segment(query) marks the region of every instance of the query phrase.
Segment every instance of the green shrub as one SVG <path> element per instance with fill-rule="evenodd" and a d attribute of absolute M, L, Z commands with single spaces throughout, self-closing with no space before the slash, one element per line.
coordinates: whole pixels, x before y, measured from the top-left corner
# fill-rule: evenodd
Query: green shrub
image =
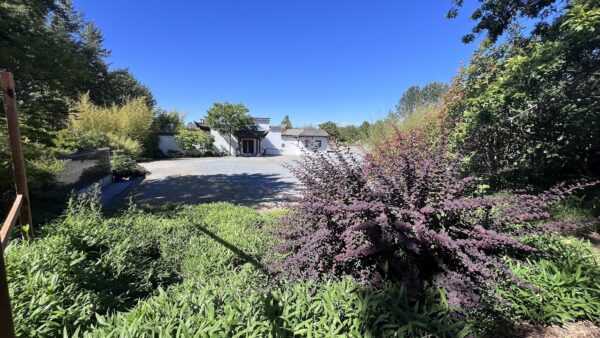
<path fill-rule="evenodd" d="M 141 143 L 130 138 L 109 133 L 105 133 L 94 131 L 90 131 L 78 129 L 65 129 L 58 132 L 56 137 L 54 143 L 59 150 L 66 153 L 77 152 L 77 151 L 107 147 L 114 151 L 117 150 L 132 157 L 137 158 L 142 152 L 142 148 Z"/>
<path fill-rule="evenodd" d="M 95 149 L 108 146 L 108 140 L 106 135 L 102 133 L 94 131 L 89 131 L 70 129 L 65 129 L 58 132 L 54 142 L 56 147 L 67 152 L 74 152 L 82 150 Z"/>
<path fill-rule="evenodd" d="M 114 105 L 107 108 L 94 105 L 90 99 L 89 94 L 81 95 L 79 100 L 72 105 L 72 114 L 70 118 L 70 124 L 72 128 L 82 130 L 99 132 L 107 135 L 110 134 L 123 138 L 128 138 L 141 143 L 145 141 L 152 131 L 151 128 L 154 118 L 153 113 L 146 103 L 144 97 L 139 97 L 134 99 L 128 100 L 122 105 Z"/>
<path fill-rule="evenodd" d="M 150 173 L 149 171 L 137 163 L 134 158 L 121 152 L 114 152 L 111 156 L 111 164 L 113 176 L 118 179 L 125 178 L 132 178 L 145 176 Z"/>
<path fill-rule="evenodd" d="M 212 151 L 214 141 L 214 137 L 208 132 L 200 130 L 180 129 L 177 133 L 174 138 L 177 143 L 186 155 L 200 154 L 201 155 L 207 154 L 207 153 Z"/>
<path fill-rule="evenodd" d="M 528 239 L 529 244 L 549 254 L 551 258 L 538 260 L 528 260 L 527 263 L 511 262 L 510 267 L 513 272 L 529 284 L 525 286 L 513 285 L 499 292 L 508 300 L 508 309 L 504 311 L 510 316 L 531 321 L 535 324 L 561 324 L 567 322 L 579 320 L 590 320 L 600 324 L 600 289 L 597 284 L 600 279 L 600 269 L 598 257 L 594 253 L 589 243 L 575 239 L 567 239 L 555 236 L 536 236 Z"/>
<path fill-rule="evenodd" d="M 589 42 L 597 37 L 600 26 L 598 1 L 577 0 L 564 2 L 566 7 L 526 37 L 514 28 L 499 45 L 485 40 L 465 68 L 461 70 L 446 103 L 454 135 L 459 144 L 468 146 L 471 151 L 470 171 L 479 176 L 489 176 L 492 181 L 492 187 L 518 187 L 527 184 L 546 186 L 583 176 L 600 177 L 600 123 L 600 102 L 597 98 L 600 94 L 599 69 L 588 66 L 600 62 L 598 50 Z M 479 13 L 478 17 L 488 18 L 488 14 Z M 502 21 L 508 24 L 507 18 L 502 17 Z M 499 4 L 497 8 L 509 8 Z"/>
<path fill-rule="evenodd" d="M 113 150 L 118 150 L 122 153 L 134 158 L 138 158 L 143 152 L 142 146 L 140 142 L 127 137 L 109 133 L 106 135 L 108 142 L 108 146 Z"/>
<path fill-rule="evenodd" d="M 128 310 L 140 300 L 187 277 L 203 280 L 222 273 L 237 275 L 237 268 L 255 270 L 233 248 L 239 248 L 252 255 L 265 251 L 267 240 L 255 234 L 259 229 L 254 225 L 262 222 L 262 217 L 250 209 L 223 203 L 208 206 L 153 210 L 131 208 L 113 217 L 103 217 L 96 192 L 71 201 L 66 215 L 58 222 L 47 225 L 31 244 L 14 240 L 6 251 L 7 267 L 17 336 L 60 336 L 63 330 L 72 333 L 79 327 L 84 331 L 96 320 L 96 315 Z M 261 285 L 267 285 L 264 278 Z"/>
<path fill-rule="evenodd" d="M 25 160 L 25 166 L 27 175 L 29 192 L 32 203 L 32 210 L 38 217 L 40 212 L 44 212 L 48 210 L 50 205 L 53 201 L 48 199 L 49 192 L 53 190 L 55 179 L 55 174 L 63 169 L 63 163 L 55 158 L 53 149 L 27 138 L 23 138 L 22 147 Z M 0 122 L 0 213 L 5 215 L 11 207 L 15 197 L 15 184 L 13 176 L 13 171 L 7 132 L 5 123 Z M 34 218 L 39 221 L 39 217 Z"/>
<path fill-rule="evenodd" d="M 86 327 L 95 321 L 95 313 L 129 309 L 141 298 L 148 296 L 159 286 L 166 286 L 178 280 L 172 272 L 176 270 L 176 263 L 162 256 L 160 251 L 161 239 L 167 234 L 147 232 L 148 219 L 142 215 L 134 213 L 113 219 L 106 219 L 101 216 L 97 195 L 93 194 L 71 203 L 67 215 L 59 223 L 47 226 L 39 237 L 31 243 L 14 240 L 6 251 L 7 268 L 17 336 L 58 336 L 65 330 L 72 332 L 78 327 Z M 177 232 L 168 235 L 176 238 Z"/>

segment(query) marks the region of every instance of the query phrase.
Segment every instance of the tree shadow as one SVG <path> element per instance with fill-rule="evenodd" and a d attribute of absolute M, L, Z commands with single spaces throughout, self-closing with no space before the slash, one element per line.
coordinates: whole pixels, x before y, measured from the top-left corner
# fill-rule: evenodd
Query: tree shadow
<path fill-rule="evenodd" d="M 286 181 L 284 177 L 274 174 L 236 174 L 230 175 L 219 174 L 215 175 L 198 175 L 170 176 L 165 179 L 148 179 L 144 181 L 129 194 L 135 203 L 140 203 L 154 205 L 163 205 L 169 203 L 194 204 L 216 202 L 227 202 L 250 206 L 266 203 L 282 203 L 287 201 L 286 194 L 294 194 L 298 187 L 297 183 Z M 121 203 L 126 201 L 128 197 L 122 197 Z"/>
<path fill-rule="evenodd" d="M 249 263 L 257 269 L 266 275 L 271 275 L 271 274 L 264 264 L 255 257 L 246 253 L 234 245 L 220 237 L 213 232 L 209 230 L 205 227 L 197 225 L 197 229 L 226 248 L 231 251 L 235 254 L 244 262 Z"/>

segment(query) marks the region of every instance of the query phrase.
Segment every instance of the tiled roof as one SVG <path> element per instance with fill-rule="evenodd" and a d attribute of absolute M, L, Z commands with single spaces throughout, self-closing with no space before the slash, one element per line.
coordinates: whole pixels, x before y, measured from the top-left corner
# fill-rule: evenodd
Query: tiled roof
<path fill-rule="evenodd" d="M 297 128 L 289 128 L 282 132 L 282 136 L 292 136 L 297 137 L 301 136 L 310 137 L 328 137 L 329 135 L 325 130 L 319 129 L 315 129 L 309 128 L 305 129 Z"/>
<path fill-rule="evenodd" d="M 288 129 L 287 129 L 282 132 L 282 136 L 299 136 L 303 129 L 295 128 L 290 128 Z"/>
<path fill-rule="evenodd" d="M 253 119 L 254 123 L 261 124 L 269 124 L 270 122 L 270 118 L 253 117 Z"/>

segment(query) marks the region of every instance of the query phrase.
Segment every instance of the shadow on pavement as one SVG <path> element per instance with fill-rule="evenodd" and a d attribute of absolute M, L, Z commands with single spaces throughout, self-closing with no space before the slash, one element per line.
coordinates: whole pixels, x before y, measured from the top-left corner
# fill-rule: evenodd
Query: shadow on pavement
<path fill-rule="evenodd" d="M 256 205 L 269 202 L 275 203 L 286 201 L 284 194 L 293 194 L 298 184 L 283 180 L 280 175 L 258 174 L 240 174 L 228 175 L 218 174 L 216 175 L 198 175 L 170 176 L 164 179 L 156 180 L 146 180 L 134 189 L 130 195 L 136 203 L 147 203 L 153 205 L 162 205 L 170 202 L 172 203 L 193 204 L 224 201 L 244 205 Z"/>

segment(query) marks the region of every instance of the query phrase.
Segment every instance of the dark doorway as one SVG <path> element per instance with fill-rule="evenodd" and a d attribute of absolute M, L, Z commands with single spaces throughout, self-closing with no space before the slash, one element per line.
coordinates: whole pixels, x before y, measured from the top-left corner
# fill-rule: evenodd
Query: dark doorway
<path fill-rule="evenodd" d="M 242 153 L 245 154 L 253 154 L 255 153 L 254 148 L 255 141 L 252 139 L 243 139 L 242 142 Z"/>

